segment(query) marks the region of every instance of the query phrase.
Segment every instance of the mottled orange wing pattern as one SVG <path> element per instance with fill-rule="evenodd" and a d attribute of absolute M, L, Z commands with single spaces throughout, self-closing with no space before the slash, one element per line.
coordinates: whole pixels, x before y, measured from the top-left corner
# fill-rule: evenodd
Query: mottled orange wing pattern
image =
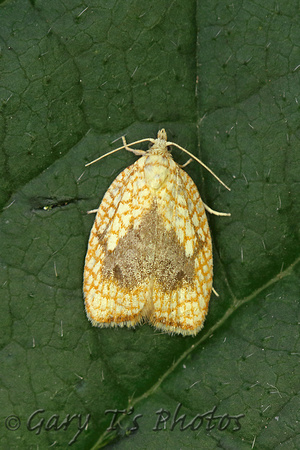
<path fill-rule="evenodd" d="M 139 159 L 137 162 L 123 171 L 114 181 L 106 193 L 98 210 L 94 224 L 90 235 L 84 270 L 84 293 L 87 316 L 95 326 L 106 326 L 123 325 L 132 326 L 142 320 L 141 312 L 145 306 L 150 295 L 149 283 L 140 276 L 140 268 L 135 259 L 135 250 L 130 247 L 124 250 L 124 240 L 130 231 L 131 235 L 134 227 L 138 228 L 147 210 L 150 206 L 150 194 L 143 181 L 140 177 Z M 134 287 L 132 280 L 129 288 L 127 279 L 137 277 Z"/>
<path fill-rule="evenodd" d="M 168 280 L 161 284 L 157 282 L 157 277 L 154 283 L 153 301 L 154 305 L 153 313 L 150 319 L 154 326 L 165 331 L 184 334 L 195 334 L 202 328 L 207 312 L 211 293 L 213 272 L 212 247 L 209 228 L 203 203 L 196 186 L 190 177 L 173 162 L 174 167 L 170 174 L 169 181 L 160 192 L 159 203 L 159 208 L 164 224 L 158 246 L 163 254 L 161 258 L 162 269 L 172 266 L 174 271 L 173 282 L 172 286 L 168 286 Z M 174 230 L 174 240 L 170 247 L 166 246 L 166 235 L 164 231 L 168 226 L 169 222 Z M 168 209 L 164 206 L 164 198 L 168 198 Z"/>

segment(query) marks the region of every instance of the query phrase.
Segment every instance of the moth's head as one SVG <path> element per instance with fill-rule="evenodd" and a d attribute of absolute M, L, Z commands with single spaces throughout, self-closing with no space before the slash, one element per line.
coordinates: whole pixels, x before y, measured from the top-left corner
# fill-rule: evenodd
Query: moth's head
<path fill-rule="evenodd" d="M 160 129 L 162 130 L 158 131 L 157 138 L 155 139 L 150 139 L 150 142 L 153 144 L 149 150 L 150 153 L 155 154 L 164 154 L 169 153 L 169 147 L 168 149 L 169 144 L 167 141 L 167 135 L 165 129 Z"/>
<path fill-rule="evenodd" d="M 159 130 L 157 135 L 157 139 L 160 140 L 167 141 L 167 135 L 165 130 L 164 128 L 160 130 Z"/>

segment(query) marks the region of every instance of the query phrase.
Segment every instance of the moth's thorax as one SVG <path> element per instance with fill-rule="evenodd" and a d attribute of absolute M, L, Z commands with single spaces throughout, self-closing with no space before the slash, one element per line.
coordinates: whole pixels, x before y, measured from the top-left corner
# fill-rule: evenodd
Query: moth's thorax
<path fill-rule="evenodd" d="M 170 169 L 170 164 L 175 164 L 170 153 L 167 146 L 167 136 L 164 129 L 158 133 L 157 139 L 153 140 L 153 144 L 151 148 L 147 151 L 147 154 L 144 158 L 144 171 L 145 181 L 148 187 L 153 190 L 156 191 L 160 189 L 168 177 Z"/>
<path fill-rule="evenodd" d="M 158 153 L 152 153 L 147 152 L 147 156 L 144 156 L 145 160 L 144 165 L 144 174 L 146 185 L 151 189 L 156 191 L 160 189 L 168 177 L 170 170 L 170 164 L 174 163 L 173 159 L 167 150 L 164 154 Z"/>

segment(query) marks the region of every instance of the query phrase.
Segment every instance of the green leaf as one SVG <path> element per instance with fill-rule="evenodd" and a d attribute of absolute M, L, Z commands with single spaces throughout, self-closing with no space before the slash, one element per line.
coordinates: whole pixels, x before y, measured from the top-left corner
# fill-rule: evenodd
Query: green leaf
<path fill-rule="evenodd" d="M 299 246 L 300 199 L 299 176 L 299 10 L 297 1 L 252 3 L 158 1 L 143 2 L 107 0 L 100 2 L 16 0 L 0 3 L 1 56 L 0 61 L 0 92 L 2 113 L 0 119 L 1 153 L 0 201 L 2 209 L 0 227 L 1 299 L 1 448 L 55 448 L 95 449 L 107 445 L 111 448 L 164 448 L 299 449 L 299 281 L 300 269 Z M 212 296 L 204 329 L 194 338 L 160 334 L 147 325 L 129 329 L 94 329 L 85 317 L 82 295 L 82 275 L 88 236 L 94 218 L 85 211 L 96 208 L 116 175 L 137 158 L 124 150 L 86 169 L 84 164 L 118 146 L 116 139 L 126 134 L 128 142 L 153 136 L 164 126 L 170 139 L 199 156 L 231 189 L 230 194 L 195 162 L 185 168 L 196 183 L 205 202 L 215 210 L 232 212 L 230 218 L 209 216 L 214 246 L 214 286 L 221 297 Z M 116 430 L 109 430 L 115 410 L 128 411 L 116 415 Z M 187 157 L 174 150 L 174 159 L 183 164 Z"/>

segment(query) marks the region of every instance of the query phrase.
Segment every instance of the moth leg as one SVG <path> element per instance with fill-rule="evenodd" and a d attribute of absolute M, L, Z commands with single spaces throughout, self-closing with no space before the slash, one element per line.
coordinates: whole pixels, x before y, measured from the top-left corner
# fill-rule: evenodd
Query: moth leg
<path fill-rule="evenodd" d="M 187 162 L 182 165 L 179 165 L 180 168 L 183 168 L 187 166 L 193 159 L 191 157 Z"/>
<path fill-rule="evenodd" d="M 212 290 L 214 294 L 218 297 L 219 297 L 219 295 L 216 290 L 212 287 Z"/>
<path fill-rule="evenodd" d="M 203 202 L 203 204 L 205 208 L 209 213 L 219 216 L 231 216 L 231 214 L 230 213 L 226 213 L 220 212 L 214 210 L 209 207 Z"/>
<path fill-rule="evenodd" d="M 122 139 L 124 147 L 126 150 L 131 152 L 135 154 L 136 155 L 145 155 L 147 152 L 143 150 L 138 149 L 134 149 L 128 146 L 131 144 L 128 145 L 124 136 L 122 136 Z"/>

